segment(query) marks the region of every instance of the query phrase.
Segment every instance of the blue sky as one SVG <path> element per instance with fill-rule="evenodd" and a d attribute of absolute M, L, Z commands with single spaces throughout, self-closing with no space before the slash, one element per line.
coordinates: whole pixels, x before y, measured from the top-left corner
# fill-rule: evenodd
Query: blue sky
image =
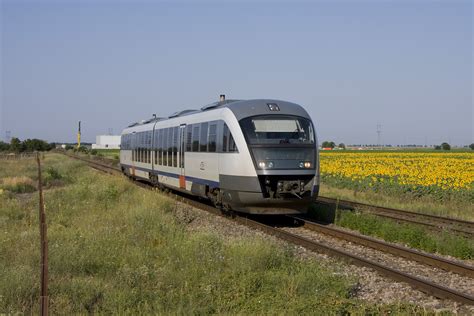
<path fill-rule="evenodd" d="M 83 140 L 94 141 L 95 135 L 107 133 L 110 127 L 118 134 L 128 123 L 150 117 L 153 112 L 163 116 L 184 108 L 198 108 L 217 99 L 221 93 L 236 99 L 269 98 L 288 100 L 303 105 L 314 119 L 320 139 L 353 144 L 377 143 L 376 125 L 382 124 L 382 142 L 394 144 L 436 144 L 445 141 L 461 145 L 474 142 L 473 120 L 473 5 L 471 1 L 393 1 L 278 2 L 130 1 L 1 1 L 1 88 L 0 139 L 5 139 L 5 130 L 22 139 L 35 137 L 55 141 L 74 141 L 78 120 L 83 121 Z"/>

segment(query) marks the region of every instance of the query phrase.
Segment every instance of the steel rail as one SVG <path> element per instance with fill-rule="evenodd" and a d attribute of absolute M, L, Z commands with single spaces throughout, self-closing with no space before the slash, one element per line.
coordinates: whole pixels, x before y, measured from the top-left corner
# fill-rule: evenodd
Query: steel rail
<path fill-rule="evenodd" d="M 447 229 L 457 233 L 471 237 L 474 235 L 474 222 L 428 214 L 378 206 L 352 201 L 336 199 L 322 196 L 319 196 L 317 201 L 334 205 L 343 208 L 347 208 L 351 209 L 356 208 L 362 208 L 378 216 L 389 218 L 398 221 L 407 222 L 439 230 L 443 230 Z"/>
<path fill-rule="evenodd" d="M 320 224 L 299 216 L 289 215 L 287 217 L 292 219 L 303 225 L 304 228 L 320 233 L 341 239 L 355 243 L 381 251 L 405 258 L 448 271 L 457 273 L 469 277 L 474 278 L 474 267 L 460 262 L 450 260 L 431 254 L 429 254 L 406 247 L 393 244 L 374 238 L 347 231 L 338 228 Z"/>
<path fill-rule="evenodd" d="M 474 305 L 474 296 L 435 283 L 430 281 L 404 272 L 399 270 L 384 266 L 378 263 L 342 250 L 336 249 L 319 242 L 285 231 L 279 228 L 275 227 L 244 217 L 237 216 L 232 218 L 225 216 L 229 219 L 246 226 L 257 229 L 293 244 L 301 246 L 313 251 L 325 253 L 331 256 L 336 257 L 357 265 L 370 268 L 394 280 L 404 282 L 417 289 L 438 298 L 447 299 L 470 305 Z M 193 200 L 182 197 L 180 199 L 175 196 L 174 199 L 216 215 L 224 216 L 220 210 L 212 206 Z M 82 160 L 90 165 L 95 164 L 98 168 L 96 169 L 106 172 L 104 169 L 112 170 L 120 172 L 118 168 L 97 163 L 88 159 L 75 157 L 68 155 L 70 157 Z M 141 186 L 151 190 L 155 189 L 148 185 L 142 183 Z"/>
<path fill-rule="evenodd" d="M 118 173 L 122 174 L 120 168 L 116 166 L 113 166 L 102 163 L 76 155 L 72 155 L 68 153 L 62 153 L 65 155 L 69 157 L 74 159 L 83 161 L 87 163 L 92 167 L 97 170 L 104 171 L 110 174 L 119 172 Z M 101 168 L 103 169 L 98 169 Z"/>

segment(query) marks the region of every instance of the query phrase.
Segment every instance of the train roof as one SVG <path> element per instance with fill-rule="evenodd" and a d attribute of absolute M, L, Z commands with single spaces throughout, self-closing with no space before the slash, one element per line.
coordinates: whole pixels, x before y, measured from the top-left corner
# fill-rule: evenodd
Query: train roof
<path fill-rule="evenodd" d="M 297 104 L 281 100 L 267 99 L 252 99 L 250 100 L 227 100 L 215 102 L 204 106 L 197 110 L 184 110 L 176 112 L 167 117 L 154 117 L 150 119 L 130 124 L 128 127 L 132 127 L 156 122 L 171 119 L 178 117 L 186 116 L 204 112 L 211 110 L 223 108 L 227 108 L 231 110 L 238 120 L 246 117 L 258 115 L 273 114 L 294 115 L 310 119 L 310 117 L 304 108 Z"/>

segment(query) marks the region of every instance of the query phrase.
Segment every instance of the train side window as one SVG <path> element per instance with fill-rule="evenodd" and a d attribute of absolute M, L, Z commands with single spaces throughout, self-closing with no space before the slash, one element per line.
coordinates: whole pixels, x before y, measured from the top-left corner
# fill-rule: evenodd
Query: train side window
<path fill-rule="evenodd" d="M 230 133 L 229 142 L 229 152 L 236 152 L 238 151 L 237 148 L 236 144 L 232 135 L 232 133 Z"/>
<path fill-rule="evenodd" d="M 158 143 L 158 165 L 162 165 L 162 157 L 163 139 L 163 129 L 161 129 L 159 130 Z"/>
<path fill-rule="evenodd" d="M 206 122 L 207 123 L 201 123 L 200 143 L 200 152 L 207 152 L 207 143 L 208 129 L 208 125 L 210 125 Z"/>
<path fill-rule="evenodd" d="M 173 128 L 171 127 L 169 128 L 168 129 L 168 161 L 167 165 L 170 166 L 172 166 L 172 150 L 173 142 L 172 144 L 173 138 Z"/>
<path fill-rule="evenodd" d="M 178 127 L 174 127 L 173 130 L 174 130 L 173 143 L 173 167 L 177 167 L 178 153 L 178 135 L 179 129 Z"/>
<path fill-rule="evenodd" d="M 216 145 L 217 137 L 217 124 L 215 123 L 211 123 L 209 126 L 208 146 L 208 152 L 216 152 L 217 144 Z"/>
<path fill-rule="evenodd" d="M 199 124 L 195 124 L 197 125 L 193 125 L 192 145 L 192 151 L 195 152 L 199 151 Z"/>
<path fill-rule="evenodd" d="M 189 152 L 191 151 L 192 147 L 192 124 L 186 126 L 186 151 Z"/>
<path fill-rule="evenodd" d="M 168 137 L 168 129 L 166 128 L 164 129 L 163 140 L 163 166 L 166 166 L 167 164 L 167 155 Z"/>
<path fill-rule="evenodd" d="M 229 129 L 226 123 L 224 123 L 223 135 L 222 152 L 227 152 L 228 145 L 228 141 Z"/>

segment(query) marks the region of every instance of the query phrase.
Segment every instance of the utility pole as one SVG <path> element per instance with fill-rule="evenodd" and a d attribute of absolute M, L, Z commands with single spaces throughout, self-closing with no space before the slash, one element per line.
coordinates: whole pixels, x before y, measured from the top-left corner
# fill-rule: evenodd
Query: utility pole
<path fill-rule="evenodd" d="M 382 126 L 379 122 L 379 124 L 377 124 L 377 128 L 376 133 L 377 131 L 377 145 L 380 149 L 381 147 L 381 136 L 382 130 Z"/>
<path fill-rule="evenodd" d="M 77 142 L 77 147 L 78 149 L 81 145 L 81 121 L 79 121 L 78 124 Z"/>

